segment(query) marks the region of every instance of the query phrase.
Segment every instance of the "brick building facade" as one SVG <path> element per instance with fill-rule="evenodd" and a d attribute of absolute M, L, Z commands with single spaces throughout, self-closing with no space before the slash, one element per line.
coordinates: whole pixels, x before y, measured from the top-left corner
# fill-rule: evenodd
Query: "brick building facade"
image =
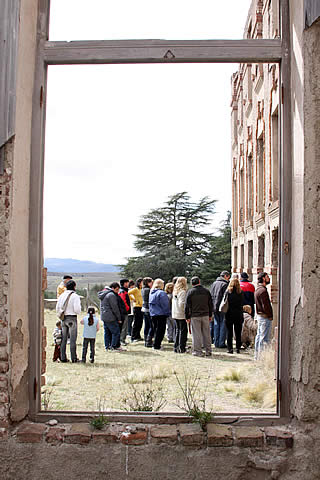
<path fill-rule="evenodd" d="M 277 317 L 278 290 L 279 209 L 279 68 L 277 64 L 240 64 L 238 70 L 232 77 L 231 123 L 232 161 L 232 269 L 233 273 L 247 272 L 251 280 L 255 282 L 258 274 L 263 271 L 268 272 L 271 280 L 271 295 L 276 321 Z M 277 1 L 253 0 L 248 16 L 244 36 L 246 38 L 277 38 L 279 34 L 279 14 Z"/>

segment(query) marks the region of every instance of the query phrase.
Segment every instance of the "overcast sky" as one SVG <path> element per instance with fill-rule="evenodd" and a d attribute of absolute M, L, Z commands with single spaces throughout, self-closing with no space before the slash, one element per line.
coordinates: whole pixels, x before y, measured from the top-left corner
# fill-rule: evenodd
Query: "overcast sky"
<path fill-rule="evenodd" d="M 217 213 L 213 218 L 212 228 L 218 225 L 231 207 L 230 125 L 231 73 L 237 70 L 237 65 L 191 64 L 139 65 L 49 66 L 47 109 L 44 206 L 44 252 L 46 257 L 74 258 L 109 263 L 121 263 L 127 257 L 135 254 L 133 242 L 140 216 L 152 208 L 161 206 L 168 196 L 183 191 L 188 191 L 194 201 L 205 195 L 218 200 Z M 154 38 L 175 39 L 224 38 L 242 38 L 250 0 L 227 0 L 223 2 L 199 0 L 193 2 L 176 0 L 158 2 L 126 0 L 107 1 L 103 0 L 51 0 L 50 40 Z"/>

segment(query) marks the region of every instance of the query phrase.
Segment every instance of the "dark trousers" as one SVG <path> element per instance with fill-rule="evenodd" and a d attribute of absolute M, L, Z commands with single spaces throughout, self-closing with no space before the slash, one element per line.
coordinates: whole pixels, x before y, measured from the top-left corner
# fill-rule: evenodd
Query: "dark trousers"
<path fill-rule="evenodd" d="M 225 323 L 227 331 L 227 344 L 228 350 L 232 350 L 233 348 L 233 329 L 234 329 L 236 341 L 236 349 L 240 350 L 242 344 L 241 340 L 242 322 L 238 320 L 229 319 L 227 320 L 226 318 Z"/>
<path fill-rule="evenodd" d="M 104 322 L 104 337 L 105 349 L 107 350 L 113 348 L 118 348 L 120 343 L 120 330 L 119 323 L 116 321 L 112 321 L 110 322 Z"/>
<path fill-rule="evenodd" d="M 210 323 L 210 331 L 211 343 L 214 344 L 214 321 L 212 318 L 212 321 Z"/>
<path fill-rule="evenodd" d="M 161 347 L 162 340 L 163 340 L 166 329 L 166 323 L 167 317 L 165 316 L 155 316 L 151 317 L 154 329 L 154 349 L 160 349 Z"/>
<path fill-rule="evenodd" d="M 53 362 L 58 361 L 56 360 L 61 360 L 61 350 L 60 345 L 55 344 L 55 346 L 53 356 Z"/>
<path fill-rule="evenodd" d="M 82 362 L 86 362 L 86 358 L 88 346 L 89 343 L 90 345 L 90 360 L 93 364 L 94 360 L 95 352 L 95 338 L 83 338 L 82 360 Z"/>
<path fill-rule="evenodd" d="M 153 326 L 153 325 L 151 321 L 150 313 L 148 312 L 143 312 L 144 324 L 144 334 L 145 344 L 151 346 L 152 346 L 152 339 L 154 335 Z"/>
<path fill-rule="evenodd" d="M 132 332 L 132 326 L 134 318 L 134 315 L 133 314 L 129 314 L 128 317 L 128 335 L 131 336 Z"/>
<path fill-rule="evenodd" d="M 187 323 L 185 319 L 175 319 L 176 328 L 175 335 L 174 351 L 180 353 L 185 353 L 186 349 L 187 335 L 188 334 Z"/>
<path fill-rule="evenodd" d="M 143 322 L 143 314 L 141 310 L 141 307 L 134 307 L 134 319 L 132 329 L 131 340 L 136 340 L 141 338 L 141 330 Z"/>

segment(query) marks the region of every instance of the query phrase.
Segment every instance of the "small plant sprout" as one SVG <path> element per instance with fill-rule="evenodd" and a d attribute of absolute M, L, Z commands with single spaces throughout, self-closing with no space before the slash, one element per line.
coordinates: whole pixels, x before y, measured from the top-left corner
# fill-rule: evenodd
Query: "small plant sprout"
<path fill-rule="evenodd" d="M 53 393 L 53 388 L 51 387 L 45 386 L 42 391 L 41 393 L 42 395 L 41 402 L 43 409 L 44 410 L 46 411 L 50 410 L 51 406 L 51 397 Z"/>
<path fill-rule="evenodd" d="M 201 428 L 205 431 L 207 423 L 209 423 L 212 419 L 213 415 L 211 411 L 207 411 L 206 404 L 206 391 L 204 391 L 202 395 L 199 391 L 199 387 L 200 377 L 198 373 L 192 374 L 185 372 L 184 370 L 182 380 L 175 371 L 175 377 L 182 394 L 182 402 L 178 403 L 177 406 L 186 412 L 190 416 L 193 418 L 193 422 L 200 424 Z"/>
<path fill-rule="evenodd" d="M 101 397 L 97 402 L 98 410 L 99 414 L 93 418 L 91 419 L 90 424 L 93 428 L 98 430 L 102 430 L 104 427 L 108 422 L 108 421 L 107 417 L 103 414 L 105 402 Z"/>
<path fill-rule="evenodd" d="M 155 384 L 152 372 L 148 383 L 139 384 L 135 383 L 128 383 L 128 387 L 126 392 L 122 398 L 122 402 L 123 408 L 127 411 L 142 411 L 149 412 L 161 410 L 167 403 L 164 390 L 164 379 L 161 379 Z"/>

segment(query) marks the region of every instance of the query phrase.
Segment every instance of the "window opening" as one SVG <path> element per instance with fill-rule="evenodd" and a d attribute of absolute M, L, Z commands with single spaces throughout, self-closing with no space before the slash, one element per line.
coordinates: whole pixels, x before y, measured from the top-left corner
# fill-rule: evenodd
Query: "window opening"
<path fill-rule="evenodd" d="M 288 118 L 289 110 L 287 110 L 287 103 L 285 103 L 285 116 L 286 114 L 285 121 L 285 129 L 286 127 L 285 133 L 285 137 L 288 138 L 288 127 L 289 123 L 287 122 Z M 258 24 L 257 26 L 256 24 L 255 33 L 253 33 L 253 38 L 261 38 L 260 28 Z M 255 87 L 255 91 L 258 92 L 260 88 L 260 86 L 256 81 Z M 259 78 L 260 80 L 264 80 L 261 74 L 261 70 L 257 70 L 260 72 L 260 76 L 256 75 L 255 78 Z M 48 60 L 55 62 L 52 55 L 51 54 L 51 60 Z M 237 252 L 237 247 L 234 247 L 234 252 Z M 46 58 L 50 58 L 50 55 L 46 57 Z M 286 261 L 281 263 L 286 264 Z M 286 8 L 287 7 L 284 7 L 284 12 Z M 47 53 L 49 53 L 49 50 L 47 50 Z M 51 50 L 52 53 L 55 50 Z M 285 76 L 287 72 L 285 70 Z M 31 235 L 31 237 L 33 233 L 32 231 Z M 263 107 L 262 105 L 262 109 L 263 111 Z M 69 62 L 68 58 L 67 61 Z M 278 58 L 280 58 L 279 55 Z M 276 59 L 276 54 L 275 57 Z"/>

